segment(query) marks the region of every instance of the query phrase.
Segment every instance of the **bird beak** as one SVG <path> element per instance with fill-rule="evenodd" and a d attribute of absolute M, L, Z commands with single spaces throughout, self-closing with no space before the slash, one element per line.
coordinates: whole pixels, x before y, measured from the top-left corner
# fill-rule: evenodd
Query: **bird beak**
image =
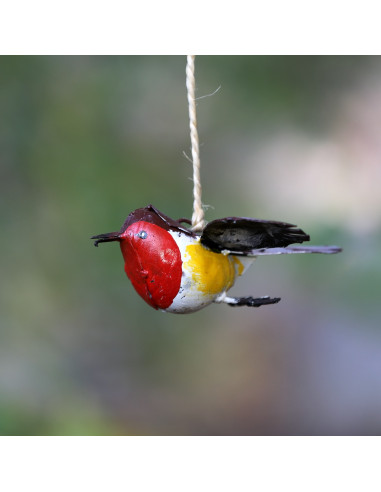
<path fill-rule="evenodd" d="M 119 241 L 120 239 L 120 232 L 110 232 L 112 233 L 107 233 L 94 236 L 91 237 L 91 239 L 95 239 L 94 245 L 97 247 L 99 243 L 104 242 Z"/>

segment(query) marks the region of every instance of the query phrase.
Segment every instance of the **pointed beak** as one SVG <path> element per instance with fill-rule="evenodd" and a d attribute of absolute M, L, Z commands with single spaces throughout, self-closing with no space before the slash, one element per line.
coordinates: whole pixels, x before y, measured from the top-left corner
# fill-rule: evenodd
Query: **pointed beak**
<path fill-rule="evenodd" d="M 91 239 L 95 239 L 94 244 L 97 247 L 99 243 L 104 242 L 119 241 L 120 239 L 120 232 L 110 232 L 112 233 L 107 233 L 94 236 L 91 237 Z"/>

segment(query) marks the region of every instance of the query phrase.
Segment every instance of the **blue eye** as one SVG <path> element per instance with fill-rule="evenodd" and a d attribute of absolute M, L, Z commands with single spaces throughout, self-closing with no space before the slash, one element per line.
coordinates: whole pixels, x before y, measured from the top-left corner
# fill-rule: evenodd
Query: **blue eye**
<path fill-rule="evenodd" d="M 146 239 L 148 234 L 147 233 L 147 232 L 143 230 L 141 231 L 137 234 L 138 237 L 142 239 Z"/>

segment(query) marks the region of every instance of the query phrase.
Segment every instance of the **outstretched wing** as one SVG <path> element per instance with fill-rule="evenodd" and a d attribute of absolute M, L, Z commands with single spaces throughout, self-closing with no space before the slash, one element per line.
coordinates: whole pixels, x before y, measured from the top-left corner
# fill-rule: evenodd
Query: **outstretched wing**
<path fill-rule="evenodd" d="M 266 248 L 273 248 L 284 247 L 294 243 L 301 243 L 310 239 L 309 235 L 294 225 L 285 222 L 271 221 L 248 218 L 228 217 L 229 218 L 217 219 L 207 224 L 202 233 L 201 238 L 201 243 L 205 246 L 216 252 L 220 252 L 224 250 L 240 254 L 251 254 L 252 250 L 256 250 Z"/>
<path fill-rule="evenodd" d="M 310 240 L 310 236 L 296 226 L 285 222 L 261 220 L 257 219 L 230 217 L 215 220 L 207 224 L 202 233 L 201 238 L 201 243 L 213 251 L 217 252 L 226 251 L 233 254 L 250 256 L 304 253 L 311 253 L 334 254 L 342 251 L 342 249 L 336 246 L 298 246 L 286 247 L 291 244 L 300 243 Z"/>

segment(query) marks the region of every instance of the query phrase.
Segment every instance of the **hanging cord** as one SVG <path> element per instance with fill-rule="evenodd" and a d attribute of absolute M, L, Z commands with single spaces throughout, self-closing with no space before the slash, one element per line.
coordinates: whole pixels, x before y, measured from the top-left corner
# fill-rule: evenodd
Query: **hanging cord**
<path fill-rule="evenodd" d="M 205 225 L 204 216 L 204 211 L 202 207 L 201 194 L 202 190 L 200 176 L 199 138 L 198 137 L 196 113 L 195 90 L 195 69 L 194 67 L 195 55 L 187 55 L 186 76 L 186 84 L 189 110 L 190 130 L 193 170 L 193 196 L 194 194 L 192 221 L 192 230 L 196 232 L 202 231 Z"/>

